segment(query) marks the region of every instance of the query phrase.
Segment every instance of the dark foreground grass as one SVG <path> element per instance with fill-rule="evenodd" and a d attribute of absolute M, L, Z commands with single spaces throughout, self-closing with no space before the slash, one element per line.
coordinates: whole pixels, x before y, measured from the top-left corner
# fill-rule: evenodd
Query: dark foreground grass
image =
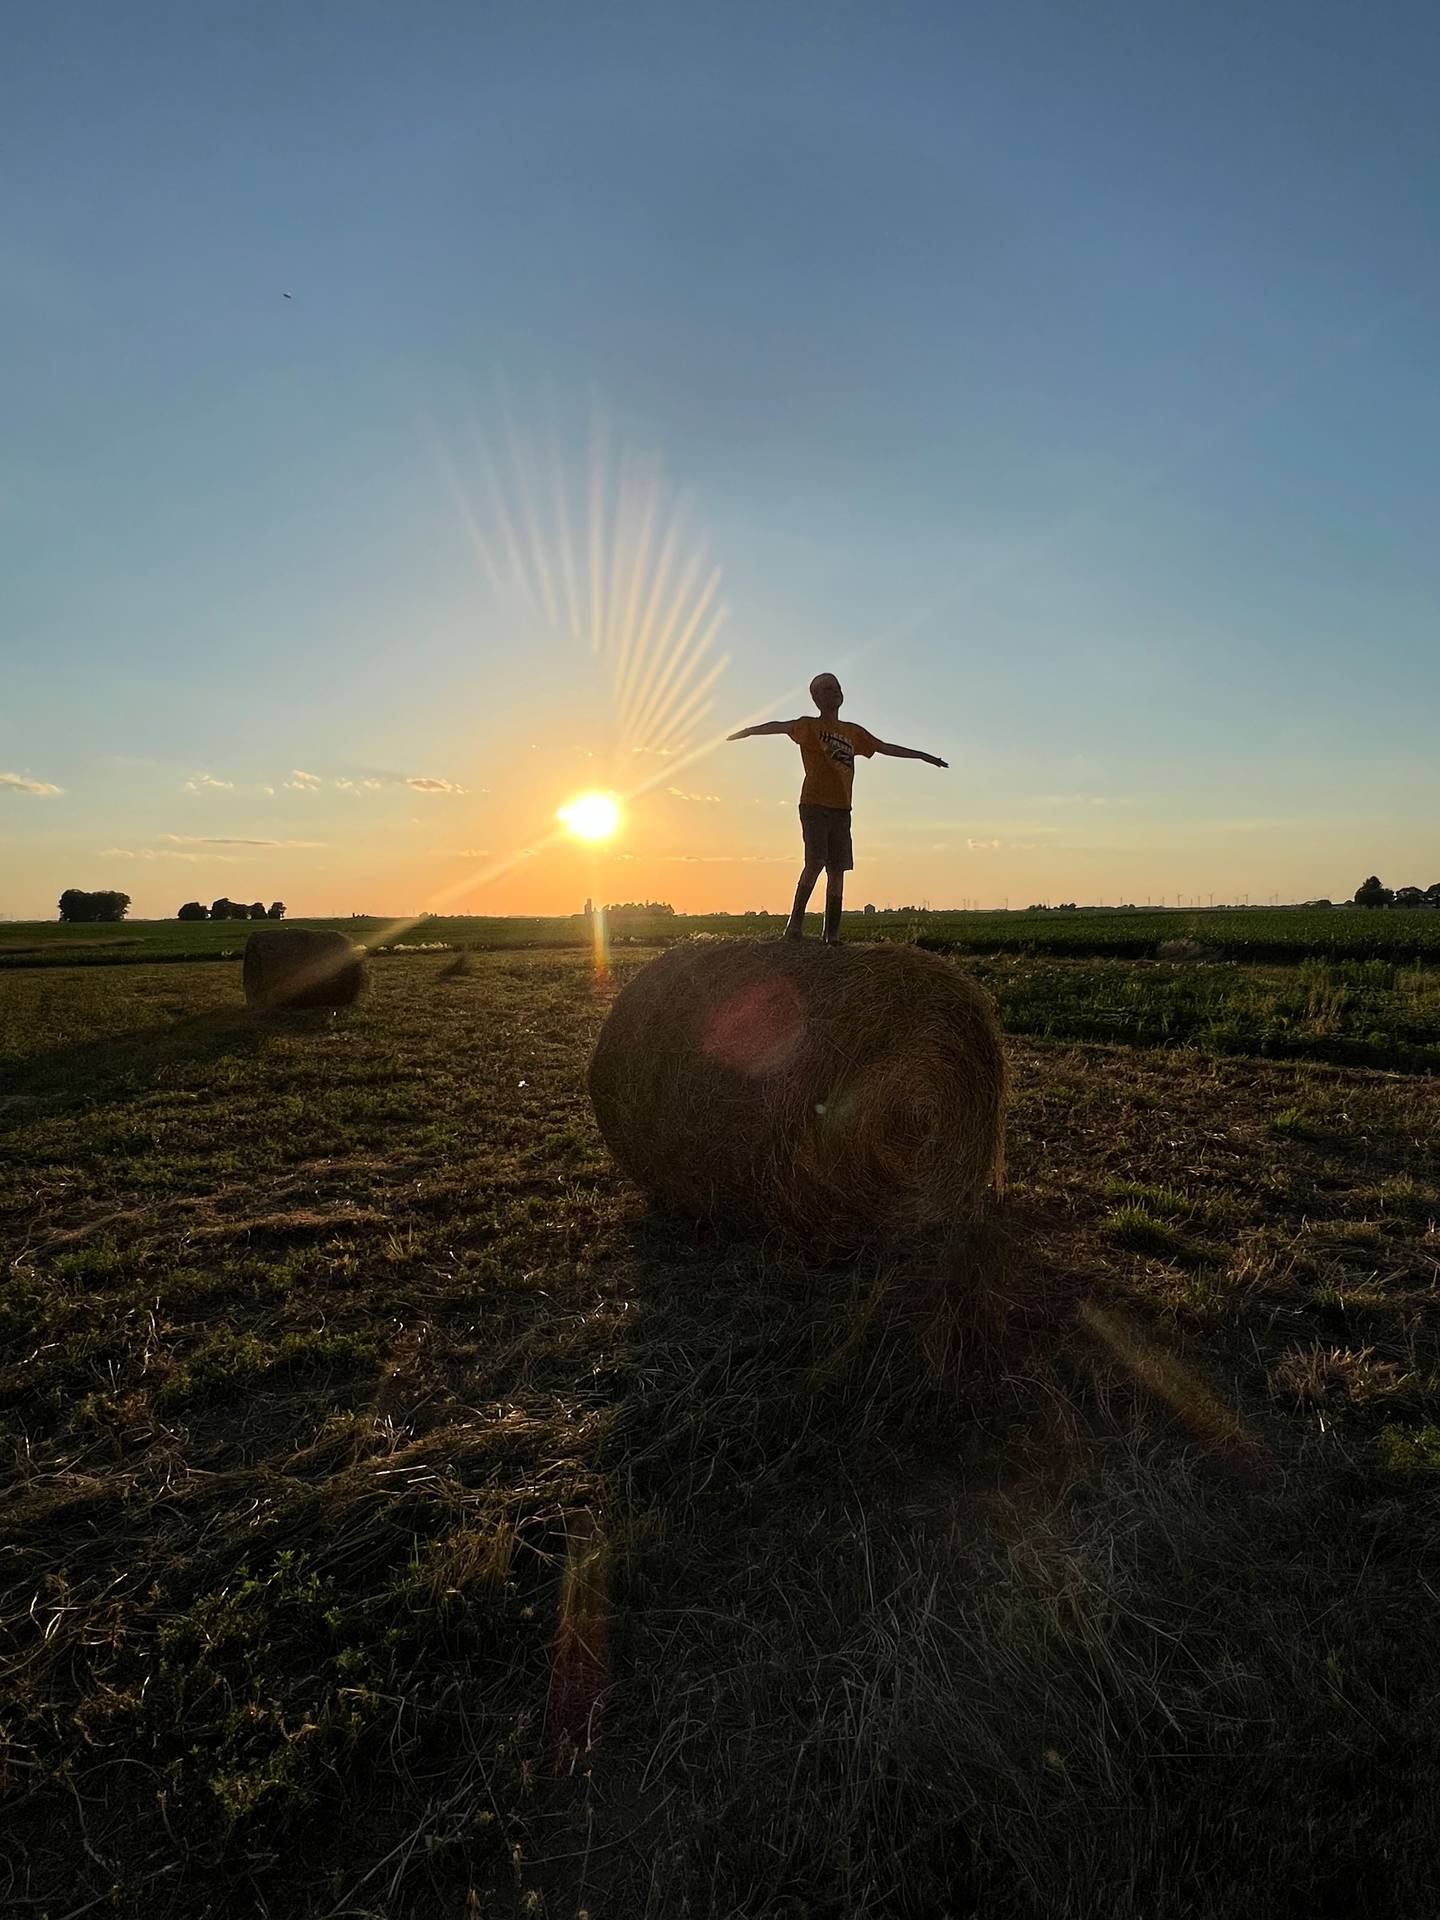
<path fill-rule="evenodd" d="M 353 1014 L 252 1024 L 221 967 L 28 974 L 0 980 L 5 1267 L 0 1292 L 0 1390 L 10 1442 L 0 1543 L 2 1902 L 20 1914 L 730 1916 L 1433 1914 L 1440 1899 L 1440 1658 L 1432 1625 L 1440 1561 L 1439 1094 L 1428 1079 L 1195 1054 L 1016 1043 L 1009 1201 L 949 1247 L 914 1247 L 836 1271 L 655 1219 L 607 1164 L 582 1095 L 582 1063 L 605 1002 L 578 956 L 395 959 Z"/>

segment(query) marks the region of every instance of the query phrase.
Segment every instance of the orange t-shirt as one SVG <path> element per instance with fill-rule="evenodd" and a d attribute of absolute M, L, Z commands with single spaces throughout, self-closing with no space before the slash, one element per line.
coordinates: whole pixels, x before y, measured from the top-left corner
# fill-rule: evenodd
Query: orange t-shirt
<path fill-rule="evenodd" d="M 804 773 L 800 804 L 846 809 L 851 807 L 855 755 L 873 757 L 878 741 L 861 725 L 840 720 L 826 721 L 814 716 L 805 716 L 792 723 L 788 732 L 801 750 Z"/>

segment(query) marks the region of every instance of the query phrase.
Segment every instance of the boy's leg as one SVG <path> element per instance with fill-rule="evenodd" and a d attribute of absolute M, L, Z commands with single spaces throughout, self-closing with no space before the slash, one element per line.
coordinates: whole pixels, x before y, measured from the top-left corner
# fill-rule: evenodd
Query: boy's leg
<path fill-rule="evenodd" d="M 825 944 L 839 944 L 845 873 L 853 867 L 853 853 L 850 812 L 846 810 L 833 817 L 830 823 L 826 863 L 827 880 L 824 927 Z"/>
<path fill-rule="evenodd" d="M 813 866 L 807 862 L 802 870 L 796 890 L 790 918 L 785 931 L 785 938 L 798 939 L 804 938 L 804 918 L 806 909 L 821 870 L 818 865 Z"/>
<path fill-rule="evenodd" d="M 824 938 L 825 944 L 839 944 L 845 868 L 827 868 L 827 884 L 825 904 Z"/>

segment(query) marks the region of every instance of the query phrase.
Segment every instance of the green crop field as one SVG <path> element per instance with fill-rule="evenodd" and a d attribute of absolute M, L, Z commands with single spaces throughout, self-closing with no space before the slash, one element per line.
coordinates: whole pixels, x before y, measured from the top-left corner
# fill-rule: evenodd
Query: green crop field
<path fill-rule="evenodd" d="M 1328 962 L 1276 969 L 1000 956 L 974 963 L 1008 1006 L 1013 1092 L 1004 1206 L 957 1234 L 832 1268 L 654 1215 L 606 1157 L 584 1096 L 584 1062 L 611 993 L 584 951 L 392 952 L 353 1011 L 264 1021 L 245 1013 L 234 966 L 16 967 L 0 976 L 0 1385 L 8 1444 L 0 1485 L 0 1765 L 6 1910 L 46 1916 L 640 1916 L 1076 1916 L 1429 1915 L 1440 1901 L 1440 1284 L 1440 1089 L 1430 1075 L 1265 1055 L 1286 1018 L 1344 1037 L 1347 991 L 1394 1012 L 1413 990 L 1405 968 L 1333 982 Z M 1043 1036 L 1138 980 L 1159 1044 Z M 1223 1048 L 1175 1044 L 1189 1018 L 1230 1024 Z"/>

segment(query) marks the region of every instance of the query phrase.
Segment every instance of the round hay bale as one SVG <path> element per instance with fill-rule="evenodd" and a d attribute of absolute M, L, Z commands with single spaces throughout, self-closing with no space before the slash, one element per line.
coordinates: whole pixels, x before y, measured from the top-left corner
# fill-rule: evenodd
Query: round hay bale
<path fill-rule="evenodd" d="M 1160 942 L 1155 949 L 1155 957 L 1159 960 L 1173 962 L 1209 962 L 1224 959 L 1223 950 L 1188 937 L 1182 937 Z"/>
<path fill-rule="evenodd" d="M 686 1213 L 760 1229 L 779 1228 L 822 1250 L 948 1223 L 966 1215 L 1003 1177 L 1004 1054 L 994 1005 L 974 980 L 950 961 L 905 946 L 701 941 L 680 943 L 642 969 L 620 992 L 600 1034 L 590 1066 L 589 1089 L 602 1135 L 621 1167 L 658 1202 Z"/>
<path fill-rule="evenodd" d="M 244 951 L 243 980 L 247 1006 L 260 1011 L 307 1008 L 333 1009 L 353 1005 L 365 982 L 364 952 L 339 932 L 279 926 L 250 934 Z"/>

